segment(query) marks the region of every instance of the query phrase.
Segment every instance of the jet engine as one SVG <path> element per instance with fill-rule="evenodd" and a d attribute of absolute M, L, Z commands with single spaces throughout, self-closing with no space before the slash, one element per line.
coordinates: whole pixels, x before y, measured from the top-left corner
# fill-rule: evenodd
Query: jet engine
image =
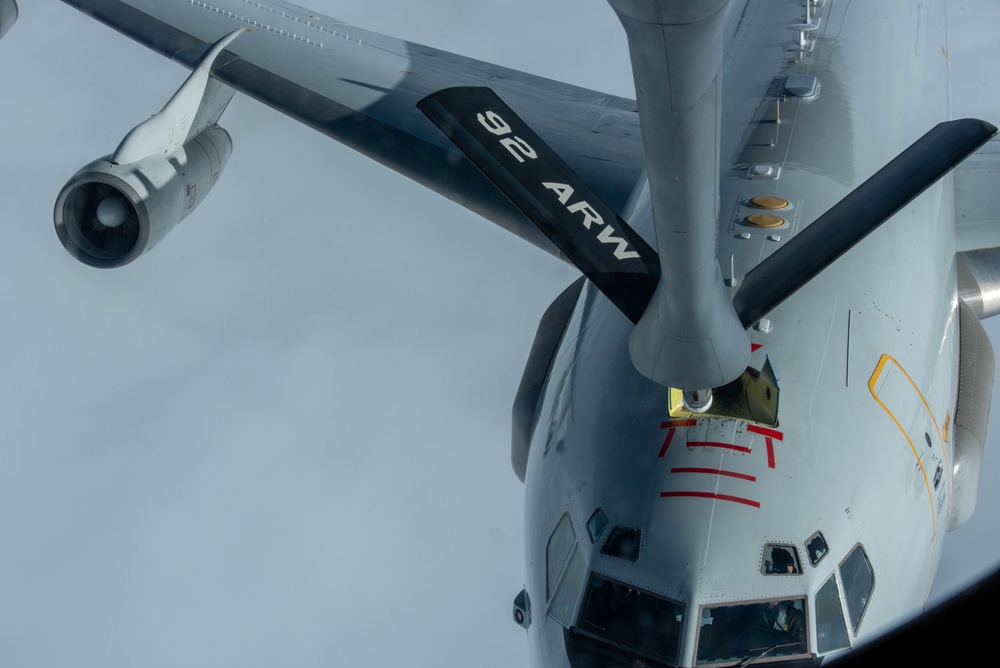
<path fill-rule="evenodd" d="M 232 142 L 228 132 L 214 124 L 170 154 L 150 156 L 129 164 L 115 164 L 110 155 L 94 161 L 77 172 L 64 187 L 57 198 L 54 213 L 56 231 L 61 242 L 70 254 L 82 262 L 94 267 L 109 268 L 125 265 L 150 249 L 201 202 L 218 179 L 231 154 Z"/>

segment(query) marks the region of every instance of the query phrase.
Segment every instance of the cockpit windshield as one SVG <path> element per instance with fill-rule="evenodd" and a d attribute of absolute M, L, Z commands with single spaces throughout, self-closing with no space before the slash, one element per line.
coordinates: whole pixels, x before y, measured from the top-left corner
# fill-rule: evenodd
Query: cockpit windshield
<path fill-rule="evenodd" d="M 683 618 L 684 605 L 597 574 L 593 574 L 590 579 L 576 631 L 604 641 L 631 655 L 648 657 L 661 662 L 676 663 Z"/>
<path fill-rule="evenodd" d="M 698 665 L 738 662 L 756 658 L 801 655 L 807 652 L 807 630 L 804 598 L 775 600 L 746 604 L 706 607 L 702 609 L 698 640 L 697 661 Z"/>

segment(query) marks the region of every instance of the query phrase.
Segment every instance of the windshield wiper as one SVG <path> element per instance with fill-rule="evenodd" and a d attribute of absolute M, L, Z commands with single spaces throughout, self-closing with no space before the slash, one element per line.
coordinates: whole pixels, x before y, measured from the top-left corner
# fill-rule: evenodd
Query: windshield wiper
<path fill-rule="evenodd" d="M 766 656 L 775 650 L 783 648 L 797 646 L 801 644 L 800 642 L 795 642 L 793 643 L 788 643 L 775 645 L 765 648 L 760 648 L 748 649 L 747 652 L 750 653 L 759 651 L 759 653 L 755 655 L 749 656 L 735 666 L 738 668 L 742 668 L 749 665 L 755 661 Z"/>
<path fill-rule="evenodd" d="M 618 636 L 609 630 L 598 625 L 587 619 L 581 621 L 591 626 L 600 631 L 631 659 L 639 666 L 643 668 L 649 668 L 648 664 L 630 651 L 625 645 L 623 639 Z"/>

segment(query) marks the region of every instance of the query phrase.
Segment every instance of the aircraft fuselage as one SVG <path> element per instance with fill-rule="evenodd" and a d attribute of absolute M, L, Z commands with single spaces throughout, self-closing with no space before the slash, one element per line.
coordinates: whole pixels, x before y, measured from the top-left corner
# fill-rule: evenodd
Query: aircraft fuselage
<path fill-rule="evenodd" d="M 526 475 L 527 585 L 533 613 L 528 631 L 533 665 L 585 665 L 580 657 L 629 657 L 675 665 L 733 663 L 753 653 L 809 659 L 856 645 L 923 608 L 950 523 L 952 443 L 959 361 L 954 215 L 949 179 L 930 189 L 753 328 L 750 368 L 760 372 L 769 360 L 780 390 L 776 426 L 738 418 L 671 413 L 671 391 L 639 375 L 629 358 L 628 341 L 633 325 L 590 285 L 583 289 L 552 365 L 531 443 Z M 949 113 L 944 3 L 845 3 L 832 0 L 818 7 L 810 28 L 788 30 L 806 19 L 801 2 L 733 3 L 726 19 L 718 261 L 733 290 L 742 276 Z M 791 632 L 772 633 L 773 641 L 731 639 L 746 630 L 727 617 L 765 615 L 768 601 L 802 609 L 801 646 L 767 651 Z M 653 627 L 664 622 L 659 597 L 675 606 L 670 630 L 645 630 L 642 642 L 599 622 L 600 614 L 643 605 L 629 595 L 649 602 Z M 651 209 L 648 191 L 639 186 L 626 217 L 634 228 L 650 233 Z M 638 541 L 638 549 L 607 547 L 616 526 Z M 779 227 L 758 227 L 745 221 L 753 214 L 777 215 Z M 750 200 L 766 195 L 788 203 L 777 210 L 754 207 Z M 564 515 L 572 525 L 572 547 L 553 534 Z M 785 551 L 795 563 L 774 574 Z M 834 600 L 843 612 L 837 629 Z"/>

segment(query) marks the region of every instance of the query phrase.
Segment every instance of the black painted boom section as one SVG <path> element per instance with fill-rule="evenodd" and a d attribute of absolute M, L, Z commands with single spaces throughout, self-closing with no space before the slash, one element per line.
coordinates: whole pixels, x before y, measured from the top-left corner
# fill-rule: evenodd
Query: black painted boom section
<path fill-rule="evenodd" d="M 641 317 L 655 289 L 660 271 L 657 253 L 609 207 L 593 191 L 548 145 L 489 88 L 463 87 L 443 90 L 420 100 L 418 106 L 498 189 L 585 275 L 634 323 Z"/>
<path fill-rule="evenodd" d="M 734 306 L 743 326 L 750 327 L 952 169 L 997 133 L 997 127 L 976 118 L 940 123 L 819 218 L 796 235 L 784 246 L 748 273 L 734 298 Z"/>

